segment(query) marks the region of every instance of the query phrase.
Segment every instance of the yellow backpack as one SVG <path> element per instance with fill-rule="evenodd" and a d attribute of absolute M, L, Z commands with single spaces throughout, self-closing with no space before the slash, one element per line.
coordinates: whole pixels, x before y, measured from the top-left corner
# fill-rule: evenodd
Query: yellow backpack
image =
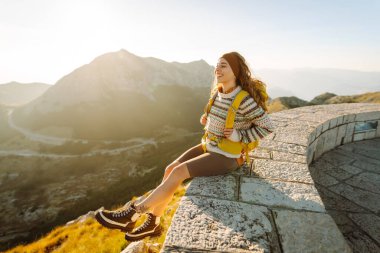
<path fill-rule="evenodd" d="M 227 138 L 223 137 L 219 138 L 213 135 L 208 138 L 215 141 L 216 141 L 219 148 L 224 151 L 233 154 L 245 154 L 245 161 L 249 166 L 250 160 L 248 153 L 259 145 L 259 140 L 254 141 L 249 143 L 237 142 L 232 141 Z M 236 113 L 242 100 L 250 94 L 246 90 L 241 90 L 235 97 L 230 106 L 228 112 L 225 124 L 225 128 L 233 128 Z M 204 109 L 206 117 L 209 113 L 212 105 L 217 95 L 217 91 L 212 98 L 210 98 L 208 103 Z M 206 127 L 204 127 L 205 133 L 203 136 L 201 141 L 204 152 L 206 152 L 206 138 L 208 134 Z"/>

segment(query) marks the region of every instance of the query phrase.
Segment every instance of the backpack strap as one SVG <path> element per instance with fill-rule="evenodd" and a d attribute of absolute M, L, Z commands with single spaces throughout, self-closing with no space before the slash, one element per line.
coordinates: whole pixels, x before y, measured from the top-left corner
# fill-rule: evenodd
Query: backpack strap
<path fill-rule="evenodd" d="M 204 109 L 204 111 L 206 116 L 208 115 L 211 109 L 213 103 L 217 96 L 218 92 L 215 92 L 211 98 L 209 100 Z M 207 135 L 208 134 L 206 130 L 207 130 L 205 125 L 203 129 L 205 131 L 201 141 L 202 145 L 202 147 L 205 154 L 206 151 L 206 145 L 205 143 Z"/>
<path fill-rule="evenodd" d="M 247 91 L 243 90 L 241 90 L 235 97 L 235 98 L 231 104 L 230 108 L 229 108 L 226 120 L 225 127 L 226 128 L 233 128 L 236 113 L 242 101 L 246 96 L 250 95 Z M 250 161 L 248 153 L 247 144 L 243 145 L 243 150 L 245 154 L 245 161 L 248 165 Z M 239 166 L 241 166 L 244 162 L 244 158 L 243 160 L 242 157 L 237 159 Z"/>
<path fill-rule="evenodd" d="M 204 111 L 206 115 L 207 116 L 211 109 L 212 104 L 213 104 L 215 99 L 216 99 L 218 92 L 215 92 L 211 98 L 209 100 L 204 109 Z"/>
<path fill-rule="evenodd" d="M 249 93 L 248 92 L 244 90 L 240 90 L 238 94 L 235 97 L 235 98 L 231 104 L 231 105 L 228 111 L 227 118 L 226 116 L 225 128 L 233 128 L 233 126 L 237 110 L 238 110 L 240 104 L 245 97 L 249 95 Z"/>

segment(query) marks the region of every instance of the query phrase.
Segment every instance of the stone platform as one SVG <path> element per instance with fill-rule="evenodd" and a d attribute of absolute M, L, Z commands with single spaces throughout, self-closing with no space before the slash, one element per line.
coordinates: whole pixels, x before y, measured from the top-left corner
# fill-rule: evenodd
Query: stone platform
<path fill-rule="evenodd" d="M 326 208 L 317 186 L 315 174 L 310 172 L 322 170 L 318 165 L 311 168 L 311 163 L 327 152 L 345 144 L 380 137 L 380 104 L 358 103 L 344 103 L 346 104 L 308 106 L 274 113 L 270 115 L 276 126 L 275 132 L 263 139 L 258 147 L 250 155 L 253 160 L 249 167 L 243 166 L 231 173 L 218 176 L 193 178 L 172 220 L 161 252 L 284 252 L 288 253 L 327 252 L 353 252 L 350 244 L 346 240 L 336 223 Z M 322 182 L 336 182 L 326 176 Z M 371 204 L 376 208 L 376 202 Z M 366 226 L 365 220 L 361 225 Z M 344 190 L 340 189 L 343 195 Z"/>
<path fill-rule="evenodd" d="M 340 146 L 329 152 L 324 154 L 316 161 L 310 164 L 309 168 L 317 189 L 326 208 L 327 212 L 331 215 L 343 234 L 353 251 L 359 253 L 376 253 L 380 252 L 380 138 L 359 141 Z"/>

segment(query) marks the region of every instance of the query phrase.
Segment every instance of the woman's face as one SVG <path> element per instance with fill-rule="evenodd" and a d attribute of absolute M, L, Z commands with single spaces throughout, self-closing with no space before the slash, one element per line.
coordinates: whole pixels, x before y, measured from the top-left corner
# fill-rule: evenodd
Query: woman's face
<path fill-rule="evenodd" d="M 219 58 L 219 60 L 216 66 L 215 70 L 215 74 L 217 78 L 218 83 L 226 83 L 232 80 L 236 79 L 232 70 L 232 69 L 228 63 L 224 58 Z"/>

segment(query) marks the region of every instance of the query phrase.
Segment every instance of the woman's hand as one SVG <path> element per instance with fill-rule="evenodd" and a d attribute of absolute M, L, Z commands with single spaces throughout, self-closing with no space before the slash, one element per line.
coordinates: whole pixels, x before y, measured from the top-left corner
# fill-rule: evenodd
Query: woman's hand
<path fill-rule="evenodd" d="M 202 125 L 206 125 L 207 121 L 207 118 L 204 113 L 201 118 L 200 122 Z"/>
<path fill-rule="evenodd" d="M 233 128 L 225 128 L 224 131 L 225 138 L 226 136 L 227 138 L 230 137 L 233 131 Z"/>
<path fill-rule="evenodd" d="M 236 129 L 232 128 L 225 128 L 224 130 L 224 134 L 226 137 L 227 138 L 231 140 L 236 142 L 240 141 L 240 134 Z"/>

